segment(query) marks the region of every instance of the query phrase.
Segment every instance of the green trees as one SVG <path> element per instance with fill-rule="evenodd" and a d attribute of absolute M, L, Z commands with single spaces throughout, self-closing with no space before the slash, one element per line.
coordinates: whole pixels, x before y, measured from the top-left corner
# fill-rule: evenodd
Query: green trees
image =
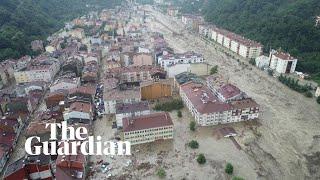
<path fill-rule="evenodd" d="M 38 39 L 44 40 L 47 36 L 61 28 L 62 28 L 65 22 L 84 14 L 92 10 L 99 10 L 103 8 L 112 7 L 117 4 L 121 4 L 121 0 L 105 0 L 107 1 L 94 0 L 90 1 L 90 5 L 87 7 L 88 2 L 85 0 L 69 0 L 65 1 L 59 0 L 42 1 L 36 0 L 4 0 L 0 2 L 0 60 L 4 60 L 8 58 L 19 58 L 19 57 L 27 54 L 32 55 L 31 47 L 30 45 L 31 41 Z"/>
<path fill-rule="evenodd" d="M 189 125 L 189 127 L 191 131 L 195 131 L 196 127 L 196 125 L 195 121 L 191 121 Z"/>
<path fill-rule="evenodd" d="M 166 175 L 166 173 L 164 169 L 162 168 L 161 168 L 157 170 L 157 173 L 156 173 L 159 178 L 164 178 Z"/>
<path fill-rule="evenodd" d="M 181 110 L 179 110 L 177 111 L 177 115 L 180 119 L 182 117 L 182 113 Z"/>
<path fill-rule="evenodd" d="M 218 66 L 217 65 L 213 67 L 210 69 L 210 75 L 216 74 L 218 71 Z"/>
<path fill-rule="evenodd" d="M 309 98 L 312 98 L 313 96 L 313 94 L 309 91 L 307 91 L 307 93 L 306 91 L 304 95 Z"/>
<path fill-rule="evenodd" d="M 306 93 L 305 95 L 308 97 L 311 93 L 311 97 L 312 97 L 312 93 L 311 92 L 308 91 L 312 89 L 311 86 L 312 85 L 306 85 L 308 84 L 302 85 L 299 84 L 299 80 L 296 80 L 290 77 L 285 77 L 287 76 L 280 75 L 278 78 L 278 80 L 282 83 L 286 85 L 290 88 L 298 92 L 302 93 Z M 308 92 L 308 96 L 307 95 Z"/>
<path fill-rule="evenodd" d="M 184 107 L 183 102 L 181 99 L 173 99 L 172 101 L 161 103 L 157 103 L 154 108 L 154 110 L 159 111 L 167 111 L 171 112 L 173 110 L 179 110 L 183 108 Z"/>
<path fill-rule="evenodd" d="M 234 180 L 246 180 L 244 178 L 237 176 L 235 176 L 231 179 Z"/>
<path fill-rule="evenodd" d="M 315 75 L 311 77 L 320 83 L 320 35 L 319 26 L 315 27 L 315 17 L 319 15 L 320 0 L 302 0 L 298 1 L 282 0 L 252 0 L 248 1 L 244 0 L 230 0 L 226 1 L 222 0 L 210 0 L 208 1 L 200 0 L 193 5 L 192 3 L 181 3 L 182 8 L 182 12 L 191 13 L 199 13 L 199 9 L 200 9 L 206 20 L 215 24 L 220 27 L 224 28 L 244 36 L 250 39 L 261 42 L 264 46 L 265 51 L 268 51 L 271 47 L 276 49 L 280 47 L 294 56 L 303 61 L 299 61 L 297 65 L 297 71 L 307 72 Z M 198 2 L 202 3 L 200 6 Z"/>
<path fill-rule="evenodd" d="M 198 155 L 197 158 L 197 162 L 200 164 L 205 164 L 206 163 L 206 159 L 204 155 L 204 153 L 203 155 L 202 153 Z"/>
<path fill-rule="evenodd" d="M 320 104 L 320 96 L 318 96 L 317 99 L 317 103 Z"/>
<path fill-rule="evenodd" d="M 233 174 L 233 165 L 231 163 L 227 163 L 225 167 L 225 172 L 230 175 Z"/>
<path fill-rule="evenodd" d="M 189 147 L 193 149 L 197 149 L 199 147 L 199 143 L 195 140 L 193 140 L 189 142 L 188 145 Z"/>

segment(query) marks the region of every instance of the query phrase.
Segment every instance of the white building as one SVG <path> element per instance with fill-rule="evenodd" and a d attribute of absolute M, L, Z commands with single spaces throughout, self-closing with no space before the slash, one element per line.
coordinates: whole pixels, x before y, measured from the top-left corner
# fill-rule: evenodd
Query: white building
<path fill-rule="evenodd" d="M 123 118 L 128 117 L 138 116 L 150 114 L 150 110 L 148 101 L 144 101 L 142 102 L 124 103 L 120 103 L 116 104 L 116 117 L 117 127 L 123 127 L 123 121 L 122 123 Z"/>
<path fill-rule="evenodd" d="M 254 100 L 247 98 L 249 99 L 234 100 L 230 102 L 223 102 L 210 91 L 208 87 L 201 84 L 198 84 L 191 82 L 184 84 L 180 86 L 180 95 L 186 106 L 194 117 L 196 122 L 201 126 L 207 126 L 221 124 L 236 122 L 251 120 L 258 118 L 259 114 L 259 106 Z"/>
<path fill-rule="evenodd" d="M 315 94 L 315 97 L 319 97 L 320 95 L 320 87 L 317 87 Z"/>
<path fill-rule="evenodd" d="M 171 66 L 175 64 L 185 64 L 198 63 L 202 63 L 204 62 L 204 58 L 203 55 L 192 52 L 185 52 L 187 53 L 179 54 L 169 54 L 158 57 L 158 63 L 160 66 L 165 68 L 166 67 Z"/>
<path fill-rule="evenodd" d="M 264 68 L 269 66 L 269 57 L 263 55 L 261 56 L 260 56 L 255 59 L 255 63 L 258 68 Z"/>
<path fill-rule="evenodd" d="M 123 121 L 123 133 L 124 141 L 130 141 L 132 146 L 133 145 L 146 143 L 153 142 L 159 140 L 173 139 L 173 132 L 174 134 L 173 126 L 174 126 L 171 118 L 169 113 L 165 112 L 161 112 L 159 113 L 155 113 L 147 115 L 129 118 L 124 118 Z"/>
<path fill-rule="evenodd" d="M 280 52 L 278 52 L 274 50 L 273 49 L 270 53 L 269 58 L 269 64 L 270 68 L 274 70 L 279 73 L 294 73 L 295 71 L 296 65 L 298 60 L 290 55 L 291 54 Z"/>

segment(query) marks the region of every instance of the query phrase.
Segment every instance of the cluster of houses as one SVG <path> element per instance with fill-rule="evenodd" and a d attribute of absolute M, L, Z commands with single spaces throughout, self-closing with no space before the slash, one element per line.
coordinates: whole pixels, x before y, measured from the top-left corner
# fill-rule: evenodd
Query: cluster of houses
<path fill-rule="evenodd" d="M 18 179 L 86 179 L 88 157 L 84 155 L 79 151 L 77 155 L 59 156 L 47 156 L 42 154 L 34 156 L 28 155 L 21 153 L 19 159 L 9 165 L 4 169 L 6 163 L 16 145 L 19 135 L 23 133 L 26 138 L 34 136 L 40 137 L 42 141 L 48 141 L 51 133 L 49 128 L 45 127 L 47 123 L 60 123 L 64 121 L 70 126 L 79 127 L 86 127 L 91 135 L 92 129 L 93 121 L 105 113 L 103 95 L 104 88 L 100 81 L 101 58 L 109 52 L 108 45 L 113 36 L 109 32 L 111 27 L 115 27 L 117 23 L 111 15 L 119 11 L 119 6 L 115 9 L 103 11 L 100 14 L 96 13 L 91 13 L 66 24 L 63 29 L 49 37 L 47 46 L 40 49 L 41 41 L 33 42 L 32 45 L 35 50 L 41 51 L 40 55 L 36 57 L 25 56 L 17 60 L 7 60 L 1 63 L 1 66 L 5 67 L 0 74 L 4 88 L 0 91 L 1 115 L 1 135 L 0 145 L 1 149 L 0 158 L 0 168 L 4 175 L 3 178 L 7 180 Z M 42 144 L 38 142 L 32 142 L 32 150 L 36 146 L 41 146 Z M 57 134 L 61 133 L 59 128 Z"/>

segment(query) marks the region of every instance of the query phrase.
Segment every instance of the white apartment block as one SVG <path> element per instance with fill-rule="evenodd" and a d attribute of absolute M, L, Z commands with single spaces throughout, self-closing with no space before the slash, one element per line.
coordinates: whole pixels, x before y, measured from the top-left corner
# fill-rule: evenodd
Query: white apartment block
<path fill-rule="evenodd" d="M 131 145 L 135 145 L 139 144 L 148 143 L 161 140 L 173 139 L 174 130 L 173 127 L 174 126 L 171 118 L 169 113 L 165 112 L 161 112 L 159 113 L 155 113 L 138 117 L 126 118 L 123 119 L 123 140 L 126 141 L 130 141 Z"/>
<path fill-rule="evenodd" d="M 162 67 L 167 68 L 165 67 L 171 66 L 177 64 L 187 64 L 198 63 L 202 63 L 204 62 L 204 58 L 203 55 L 192 52 L 185 52 L 187 53 L 179 54 L 169 54 L 158 57 L 158 64 Z"/>
<path fill-rule="evenodd" d="M 228 103 L 220 101 L 207 87 L 202 85 L 191 82 L 184 84 L 180 87 L 180 95 L 186 106 L 188 108 L 198 125 L 203 126 L 208 126 L 220 124 L 230 123 L 251 120 L 258 118 L 259 114 L 259 106 L 256 102 L 251 99 L 235 100 Z"/>
<path fill-rule="evenodd" d="M 274 50 L 273 49 L 270 53 L 269 58 L 270 64 L 269 62 L 269 67 L 274 70 L 278 73 L 294 73 L 295 71 L 296 65 L 298 60 L 290 55 L 291 54 L 280 52 L 278 52 Z"/>
<path fill-rule="evenodd" d="M 216 27 L 212 27 L 210 30 L 211 34 L 210 38 L 218 43 L 243 57 L 251 59 L 251 58 L 255 58 L 261 55 L 262 53 L 262 46 L 261 44 L 251 40 L 245 38 L 236 34 L 223 29 L 220 29 Z"/>

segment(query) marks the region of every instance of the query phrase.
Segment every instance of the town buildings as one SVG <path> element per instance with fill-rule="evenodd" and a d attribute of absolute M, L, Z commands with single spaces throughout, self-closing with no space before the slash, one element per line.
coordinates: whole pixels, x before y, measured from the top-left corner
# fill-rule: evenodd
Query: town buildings
<path fill-rule="evenodd" d="M 140 87 L 141 99 L 144 100 L 154 100 L 162 98 L 171 97 L 172 95 L 172 85 L 170 81 L 166 80 L 161 80 L 157 81 L 149 81 L 141 83 L 140 82 Z"/>
<path fill-rule="evenodd" d="M 158 57 L 158 59 L 157 61 L 160 66 L 165 68 L 169 66 L 171 66 L 177 64 L 186 64 L 199 63 L 203 63 L 204 61 L 204 59 L 202 55 L 191 51 L 192 52 L 188 52 L 180 54 L 168 54 Z"/>
<path fill-rule="evenodd" d="M 170 116 L 169 113 L 165 112 L 162 112 L 158 113 L 154 113 L 147 115 L 140 116 L 136 117 L 126 118 L 123 119 L 123 133 L 124 141 L 130 141 L 132 146 L 133 145 L 147 143 L 156 141 L 169 139 L 173 139 L 174 129 L 173 130 L 173 125 L 174 125 Z"/>
<path fill-rule="evenodd" d="M 274 70 L 278 73 L 282 74 L 283 73 L 294 73 L 297 63 L 298 60 L 290 55 L 289 53 L 280 52 L 273 50 L 270 52 L 269 59 L 269 67 Z"/>
<path fill-rule="evenodd" d="M 116 104 L 116 117 L 117 127 L 123 127 L 122 120 L 127 117 L 132 117 L 137 116 L 150 114 L 150 112 L 149 103 L 146 101 L 142 101 L 140 102 L 122 103 L 120 103 Z"/>
<path fill-rule="evenodd" d="M 80 77 L 75 77 L 73 78 L 60 78 L 55 81 L 50 87 L 50 92 L 54 92 L 60 90 L 70 90 L 76 88 L 80 86 Z"/>
<path fill-rule="evenodd" d="M 259 114 L 259 105 L 255 101 L 250 98 L 241 99 L 235 98 L 235 100 L 227 99 L 237 97 L 237 91 L 235 93 L 227 88 L 220 89 L 217 96 L 205 85 L 192 82 L 188 82 L 180 86 L 180 95 L 182 99 L 191 113 L 194 117 L 196 122 L 201 126 L 207 126 L 221 124 L 236 122 L 251 120 L 258 118 Z"/>

